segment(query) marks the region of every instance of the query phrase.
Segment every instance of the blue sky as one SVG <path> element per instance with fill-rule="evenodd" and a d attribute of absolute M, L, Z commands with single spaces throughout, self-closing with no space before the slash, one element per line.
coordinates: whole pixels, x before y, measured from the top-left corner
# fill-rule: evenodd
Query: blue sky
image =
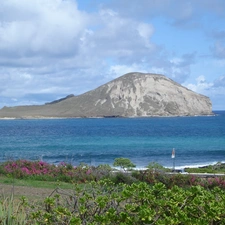
<path fill-rule="evenodd" d="M 213 110 L 225 110 L 225 0 L 107 0 L 1 0 L 0 10 L 0 108 L 5 106 L 40 104 L 58 99 L 70 94 L 78 95 L 97 87 L 128 72 L 143 72 L 163 74 L 192 90 L 210 97 L 213 105 Z"/>

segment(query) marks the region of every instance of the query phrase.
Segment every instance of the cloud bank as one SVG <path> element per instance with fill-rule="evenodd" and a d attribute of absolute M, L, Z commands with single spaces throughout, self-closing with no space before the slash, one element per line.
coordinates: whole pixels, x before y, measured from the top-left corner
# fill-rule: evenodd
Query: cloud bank
<path fill-rule="evenodd" d="M 220 25 L 225 23 L 225 2 L 218 0 L 205 0 L 203 5 L 202 0 L 185 2 L 176 0 L 142 1 L 136 1 L 118 0 L 93 2 L 85 5 L 83 1 L 67 0 L 2 0 L 0 8 L 0 101 L 0 108 L 5 105 L 40 104 L 60 98 L 72 93 L 76 95 L 83 93 L 128 72 L 138 71 L 163 74 L 195 91 L 212 97 L 214 108 L 225 108 L 220 102 L 221 96 L 225 96 L 224 74 L 225 62 L 225 27 Z"/>

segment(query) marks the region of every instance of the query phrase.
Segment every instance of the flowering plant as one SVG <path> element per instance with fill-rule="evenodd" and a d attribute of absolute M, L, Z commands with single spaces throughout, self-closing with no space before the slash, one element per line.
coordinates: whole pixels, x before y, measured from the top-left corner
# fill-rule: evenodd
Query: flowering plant
<path fill-rule="evenodd" d="M 99 180 L 104 177 L 108 175 L 110 171 L 108 170 L 103 170 L 107 167 L 98 166 L 98 167 L 89 166 L 85 164 L 81 164 L 78 166 L 74 166 L 68 163 L 62 162 L 57 165 L 51 164 L 41 161 L 17 160 L 15 161 L 7 161 L 1 164 L 0 165 L 0 174 L 13 176 L 15 178 L 33 178 L 37 180 L 60 181 L 69 182 L 73 182 L 75 181 L 80 182 L 84 182 L 92 180 Z"/>

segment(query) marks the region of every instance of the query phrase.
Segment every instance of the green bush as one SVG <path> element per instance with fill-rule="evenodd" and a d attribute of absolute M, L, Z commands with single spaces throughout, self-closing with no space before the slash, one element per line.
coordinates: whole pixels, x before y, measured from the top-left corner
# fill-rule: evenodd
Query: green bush
<path fill-rule="evenodd" d="M 111 181 L 116 184 L 122 183 L 125 184 L 131 184 L 137 182 L 138 182 L 138 180 L 130 174 L 121 172 L 115 172 L 110 178 Z"/>
<path fill-rule="evenodd" d="M 171 170 L 172 169 L 166 168 L 158 163 L 156 162 L 151 162 L 151 164 L 150 162 L 146 168 L 148 168 L 150 170 L 157 171 L 166 172 L 170 172 Z"/>
<path fill-rule="evenodd" d="M 15 201 L 12 194 L 12 196 L 8 197 L 1 196 L 0 201 L 0 224 L 3 225 L 22 225 L 29 224 L 28 221 L 28 217 L 26 209 L 26 203 L 25 198 L 21 198 L 21 200 L 19 201 Z"/>
<path fill-rule="evenodd" d="M 158 225 L 163 224 L 172 224 L 176 225 L 187 224 L 193 225 L 206 224 L 225 224 L 225 216 L 224 212 L 225 202 L 225 192 L 219 188 L 215 188 L 210 191 L 200 186 L 195 186 L 185 189 L 174 186 L 168 190 L 165 185 L 161 183 L 157 183 L 151 186 L 144 182 L 134 183 L 131 185 L 124 184 L 114 185 L 110 180 L 104 180 L 97 183 L 93 182 L 82 188 L 75 187 L 74 192 L 70 192 L 57 189 L 55 195 L 46 199 L 43 206 L 38 209 L 36 207 L 28 217 L 37 224 L 96 224 L 126 224 L 130 225 L 141 224 L 154 224 Z"/>
<path fill-rule="evenodd" d="M 121 167 L 121 169 L 123 169 L 125 171 L 129 170 L 136 167 L 136 165 L 131 162 L 130 159 L 126 158 L 115 158 L 113 165 L 113 166 L 117 167 Z"/>
<path fill-rule="evenodd" d="M 219 173 L 225 173 L 225 164 L 220 162 L 215 163 L 217 164 L 211 165 L 195 168 L 185 168 L 185 171 L 191 173 L 214 173 L 212 174 L 216 173 L 214 174 Z"/>
<path fill-rule="evenodd" d="M 108 224 L 112 225 L 121 224 L 135 225 L 154 224 L 159 225 L 163 224 L 186 225 L 210 224 L 214 225 L 225 224 L 225 216 L 224 212 L 225 204 L 225 191 L 217 186 L 211 189 L 205 188 L 200 185 L 182 188 L 171 184 L 169 189 L 165 184 L 158 182 L 150 185 L 146 182 L 138 182 L 130 184 L 119 183 L 117 185 L 108 179 L 95 182 L 88 182 L 84 184 L 74 184 L 73 190 L 67 190 L 56 188 L 49 197 L 37 204 L 27 202 L 24 197 L 19 200 L 12 197 L 9 198 L 1 197 L 0 206 L 0 224 L 11 225 L 65 225 Z M 176 183 L 180 176 L 170 177 Z M 121 177 L 125 174 L 128 178 L 128 173 L 124 173 Z M 182 184 L 186 182 L 181 180 Z"/>

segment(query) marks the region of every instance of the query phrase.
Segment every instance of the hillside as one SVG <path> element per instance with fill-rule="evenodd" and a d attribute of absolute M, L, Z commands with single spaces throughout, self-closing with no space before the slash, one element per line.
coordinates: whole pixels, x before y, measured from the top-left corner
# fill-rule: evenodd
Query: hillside
<path fill-rule="evenodd" d="M 51 102 L 51 104 L 26 106 L 5 107 L 0 110 L 0 118 L 30 118 L 53 117 L 132 117 L 155 116 L 182 116 L 205 115 L 212 115 L 212 107 L 210 99 L 207 97 L 196 93 L 184 87 L 170 79 L 162 75 L 137 73 L 130 73 L 122 76 L 93 90 L 78 96 L 71 95 L 62 99 Z"/>

